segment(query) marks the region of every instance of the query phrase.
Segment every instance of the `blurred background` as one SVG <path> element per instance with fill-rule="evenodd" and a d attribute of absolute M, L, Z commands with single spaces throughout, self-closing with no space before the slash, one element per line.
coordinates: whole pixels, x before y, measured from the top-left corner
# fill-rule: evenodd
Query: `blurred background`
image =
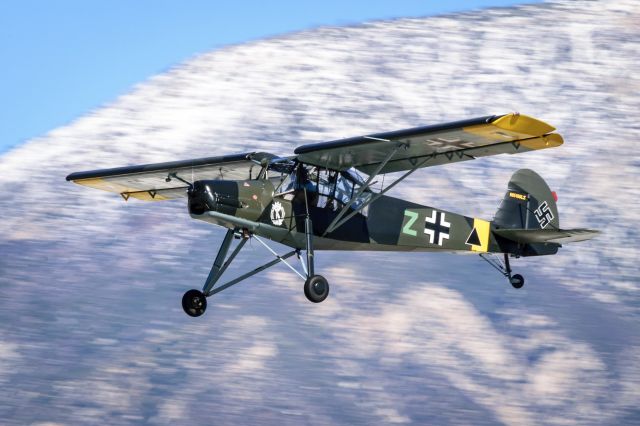
<path fill-rule="evenodd" d="M 3 56 L 12 60 L 3 72 L 2 154 L 0 154 L 0 424 L 640 424 L 640 159 L 634 148 L 640 130 L 640 1 L 550 1 L 515 6 L 490 1 L 451 5 L 451 9 L 416 9 L 418 2 L 400 2 L 397 12 L 382 8 L 382 2 L 325 15 L 300 6 L 269 11 L 247 2 L 256 32 L 228 32 L 216 39 L 206 31 L 223 24 L 238 29 L 238 10 L 203 16 L 202 20 L 175 15 L 175 26 L 148 26 L 157 43 L 152 51 L 140 46 L 140 59 L 165 52 L 145 66 L 108 68 L 122 59 L 99 44 L 67 43 L 56 39 L 78 21 L 80 34 L 100 34 L 106 44 L 127 43 L 135 25 L 112 28 L 88 25 L 93 20 L 38 9 L 37 3 L 25 3 L 24 29 L 51 25 L 51 34 L 35 33 L 66 48 L 68 56 L 53 55 L 39 61 L 20 49 L 37 39 L 3 25 Z M 262 150 L 287 156 L 298 145 L 382 131 L 517 111 L 542 119 L 557 127 L 566 140 L 562 147 L 518 156 L 499 156 L 417 172 L 391 195 L 491 220 L 512 173 L 520 168 L 534 168 L 558 194 L 561 225 L 603 230 L 602 236 L 560 249 L 558 256 L 520 259 L 512 265 L 528 282 L 517 291 L 477 256 L 425 253 L 316 252 L 316 270 L 333 284 L 329 299 L 317 306 L 306 301 L 300 281 L 282 265 L 210 298 L 206 315 L 189 319 L 179 305 L 187 288 L 201 288 L 225 231 L 189 218 L 184 203 L 125 202 L 119 196 L 72 185 L 63 178 L 72 171 Z M 271 256 L 257 243 L 245 249 L 229 272 L 233 276 L 268 260 Z M 260 13 L 267 19 L 292 12 L 281 26 L 259 26 Z M 123 15 L 143 22 L 148 9 L 142 8 Z M 108 12 L 100 10 L 90 16 L 108 22 Z M 67 68 L 69 81 L 53 79 Z M 186 33 L 203 44 L 189 46 Z M 207 26 L 208 16 L 222 20 Z"/>

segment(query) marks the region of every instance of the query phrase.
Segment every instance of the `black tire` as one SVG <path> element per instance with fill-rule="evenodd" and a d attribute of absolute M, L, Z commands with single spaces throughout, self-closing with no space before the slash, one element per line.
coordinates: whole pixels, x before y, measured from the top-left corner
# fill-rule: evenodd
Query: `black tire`
<path fill-rule="evenodd" d="M 182 302 L 182 307 L 186 314 L 192 317 L 198 317 L 202 315 L 206 311 L 207 305 L 207 300 L 205 295 L 201 291 L 194 289 L 188 291 L 183 295 Z"/>
<path fill-rule="evenodd" d="M 516 275 L 511 276 L 510 281 L 511 285 L 515 288 L 518 289 L 523 287 L 525 281 L 523 276 L 519 274 L 514 274 Z"/>
<path fill-rule="evenodd" d="M 327 280 L 323 276 L 319 275 L 315 275 L 306 280 L 304 287 L 304 293 L 308 300 L 314 303 L 319 303 L 325 300 L 329 293 L 329 285 Z"/>
<path fill-rule="evenodd" d="M 309 280 L 308 278 L 305 282 L 304 287 L 303 285 L 305 297 L 309 300 L 312 301 L 311 297 L 310 299 L 309 291 L 307 283 Z"/>

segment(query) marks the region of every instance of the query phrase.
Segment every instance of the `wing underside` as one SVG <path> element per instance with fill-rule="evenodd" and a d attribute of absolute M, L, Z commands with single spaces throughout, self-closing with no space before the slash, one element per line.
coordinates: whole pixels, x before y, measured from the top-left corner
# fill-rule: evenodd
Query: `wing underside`
<path fill-rule="evenodd" d="M 501 154 L 512 154 L 560 146 L 563 142 L 562 136 L 554 132 L 555 128 L 537 119 L 524 115 L 514 113 L 500 116 L 489 116 L 449 123 L 376 134 L 298 147 L 295 152 L 298 156 L 299 161 L 331 169 L 344 170 L 353 167 L 367 174 L 389 173 L 474 159 L 480 157 Z"/>
<path fill-rule="evenodd" d="M 188 184 L 198 180 L 209 179 L 226 179 L 235 180 L 255 178 L 262 168 L 261 160 L 274 158 L 271 153 L 248 153 L 171 162 L 141 165 L 72 173 L 66 179 L 78 184 L 120 194 L 124 199 L 133 198 L 149 201 L 157 201 L 185 197 Z"/>

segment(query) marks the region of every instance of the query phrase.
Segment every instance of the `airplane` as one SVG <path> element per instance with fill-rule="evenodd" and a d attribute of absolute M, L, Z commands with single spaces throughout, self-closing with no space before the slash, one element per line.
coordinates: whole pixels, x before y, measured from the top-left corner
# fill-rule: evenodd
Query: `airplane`
<path fill-rule="evenodd" d="M 117 193 L 126 201 L 131 198 L 148 201 L 186 198 L 190 217 L 223 227 L 227 230 L 202 290 L 192 289 L 183 294 L 182 305 L 187 316 L 198 317 L 206 311 L 208 298 L 276 264 L 283 263 L 301 277 L 306 298 L 315 304 L 324 301 L 329 293 L 329 281 L 313 269 L 315 252 L 321 250 L 410 251 L 427 252 L 464 252 L 478 254 L 508 280 L 515 289 L 524 286 L 524 276 L 512 273 L 509 258 L 556 254 L 562 244 L 594 238 L 600 231 L 588 229 L 560 229 L 556 195 L 536 172 L 526 169 L 516 170 L 508 183 L 507 190 L 492 220 L 470 217 L 389 196 L 385 194 L 419 169 L 465 161 L 498 154 L 515 154 L 561 146 L 564 140 L 551 125 L 524 114 L 510 113 L 342 139 L 296 147 L 293 155 L 284 157 L 264 152 L 256 152 L 71 173 L 66 179 L 77 184 Z M 275 259 L 220 285 L 216 285 L 248 240 L 256 240 L 274 255 Z M 288 246 L 292 250 L 280 255 L 267 244 L 266 239 Z M 295 254 L 300 260 L 302 272 L 286 261 Z M 383 183 L 386 173 L 396 177 L 378 190 L 378 177 Z M 229 255 L 234 239 L 239 240 Z"/>

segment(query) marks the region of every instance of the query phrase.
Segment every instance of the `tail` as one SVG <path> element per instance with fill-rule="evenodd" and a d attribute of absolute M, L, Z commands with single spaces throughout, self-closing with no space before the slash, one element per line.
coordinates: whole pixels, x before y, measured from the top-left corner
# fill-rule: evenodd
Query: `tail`
<path fill-rule="evenodd" d="M 522 169 L 514 173 L 509 182 L 507 192 L 494 217 L 494 224 L 501 228 L 514 229 L 544 229 L 548 228 L 559 229 L 560 225 L 555 196 L 541 176 L 532 170 Z"/>
<path fill-rule="evenodd" d="M 556 203 L 557 196 L 537 173 L 528 169 L 521 169 L 514 173 L 509 182 L 507 192 L 496 213 L 493 222 L 493 231 L 496 236 L 501 247 L 506 252 L 524 256 L 529 256 L 555 254 L 562 243 L 586 240 L 594 237 L 599 232 L 586 229 L 574 229 L 564 230 L 560 228 L 559 214 Z"/>

